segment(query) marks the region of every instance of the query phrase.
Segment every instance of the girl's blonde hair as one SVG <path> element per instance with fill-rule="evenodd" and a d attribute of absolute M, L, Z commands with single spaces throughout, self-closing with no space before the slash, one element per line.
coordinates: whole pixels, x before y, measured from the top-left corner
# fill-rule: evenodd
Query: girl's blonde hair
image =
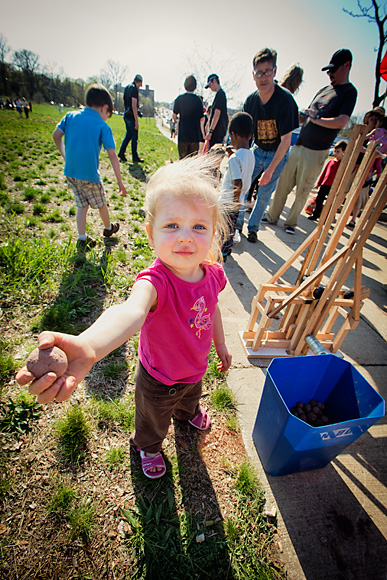
<path fill-rule="evenodd" d="M 202 203 L 213 211 L 213 224 L 216 232 L 206 261 L 211 264 L 221 260 L 221 248 L 229 233 L 227 217 L 227 206 L 221 201 L 219 192 L 216 188 L 216 181 L 213 173 L 215 160 L 211 160 L 208 156 L 198 156 L 188 157 L 176 163 L 172 163 L 159 168 L 153 175 L 148 182 L 145 200 L 146 221 L 151 231 L 159 205 L 163 202 L 163 196 L 171 195 L 181 200 L 185 200 L 194 203 Z"/>

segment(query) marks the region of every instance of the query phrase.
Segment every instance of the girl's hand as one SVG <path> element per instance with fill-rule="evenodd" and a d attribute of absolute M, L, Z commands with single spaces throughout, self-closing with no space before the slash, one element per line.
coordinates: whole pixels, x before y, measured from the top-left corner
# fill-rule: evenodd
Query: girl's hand
<path fill-rule="evenodd" d="M 38 336 L 39 348 L 48 348 L 55 345 L 66 353 L 68 360 L 68 367 L 65 373 L 61 377 L 57 378 L 54 372 L 50 372 L 37 379 L 24 367 L 17 373 L 16 378 L 17 382 L 21 385 L 26 385 L 30 382 L 29 389 L 30 393 L 38 395 L 37 399 L 39 403 L 46 403 L 55 399 L 58 402 L 62 402 L 68 399 L 76 388 L 79 383 L 88 373 L 96 361 L 95 354 L 93 350 L 85 340 L 79 337 L 55 332 L 49 332 L 45 331 Z"/>
<path fill-rule="evenodd" d="M 217 367 L 220 372 L 225 372 L 230 368 L 232 360 L 232 356 L 225 344 L 221 344 L 223 345 L 217 345 L 216 348 L 217 353 L 220 359 L 220 363 L 217 363 Z"/>

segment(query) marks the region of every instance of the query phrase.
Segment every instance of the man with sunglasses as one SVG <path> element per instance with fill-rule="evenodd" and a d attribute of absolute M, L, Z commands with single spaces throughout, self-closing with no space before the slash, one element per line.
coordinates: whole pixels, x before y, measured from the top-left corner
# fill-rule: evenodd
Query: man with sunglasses
<path fill-rule="evenodd" d="M 242 109 L 253 117 L 253 126 L 255 166 L 252 177 L 252 182 L 260 174 L 259 187 L 256 201 L 248 222 L 248 241 L 254 243 L 258 240 L 257 234 L 262 217 L 281 173 L 286 162 L 291 139 L 292 131 L 299 125 L 297 105 L 291 93 L 274 82 L 277 69 L 276 65 L 277 53 L 272 49 L 266 48 L 259 51 L 253 59 L 253 76 L 257 90 L 248 96 Z M 236 227 L 240 232 L 242 230 L 244 213 L 242 209 L 239 215 Z"/>
<path fill-rule="evenodd" d="M 276 224 L 282 212 L 288 195 L 296 185 L 296 197 L 284 224 L 286 233 L 294 234 L 297 220 L 318 177 L 328 156 L 330 147 L 339 132 L 348 122 L 355 106 L 357 98 L 357 90 L 349 81 L 349 75 L 352 64 L 352 53 L 347 49 L 340 49 L 333 54 L 329 64 L 321 69 L 329 75 L 330 85 L 324 87 L 316 95 L 306 112 L 307 116 L 294 147 L 290 150 L 289 159 L 279 179 L 273 199 L 267 215 L 263 218 L 263 222 Z"/>

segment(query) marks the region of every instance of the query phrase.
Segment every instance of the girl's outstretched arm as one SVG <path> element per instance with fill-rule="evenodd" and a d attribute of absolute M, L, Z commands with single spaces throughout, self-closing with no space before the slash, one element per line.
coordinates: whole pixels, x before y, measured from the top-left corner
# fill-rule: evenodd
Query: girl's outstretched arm
<path fill-rule="evenodd" d="M 99 361 L 134 335 L 142 327 L 149 311 L 157 305 L 157 293 L 155 288 L 149 281 L 141 280 L 134 284 L 130 297 L 124 303 L 110 307 L 100 316 L 94 324 L 78 336 L 71 335 L 54 332 L 43 332 L 38 336 L 39 347 L 44 349 L 55 345 L 60 348 L 66 353 L 68 360 L 68 368 L 65 374 L 58 378 L 54 373 L 50 372 L 37 379 L 24 367 L 16 374 L 16 380 L 22 385 L 30 384 L 29 389 L 32 394 L 38 395 L 38 403 L 46 403 L 54 399 L 60 403 L 69 398 L 81 380 L 85 378 L 95 362 Z"/>
<path fill-rule="evenodd" d="M 217 353 L 221 361 L 217 365 L 218 369 L 222 372 L 227 371 L 231 365 L 232 360 L 232 356 L 227 347 L 225 343 L 225 339 L 224 335 L 223 326 L 220 309 L 218 304 L 217 304 L 215 313 L 213 331 L 213 340 L 215 347 Z"/>

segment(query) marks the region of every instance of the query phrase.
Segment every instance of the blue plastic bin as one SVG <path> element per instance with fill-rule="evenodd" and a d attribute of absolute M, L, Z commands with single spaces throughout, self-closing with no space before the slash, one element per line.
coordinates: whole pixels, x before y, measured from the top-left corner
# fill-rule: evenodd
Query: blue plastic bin
<path fill-rule="evenodd" d="M 352 365 L 332 354 L 322 356 L 295 357 L 286 359 L 274 359 L 269 366 L 253 432 L 253 439 L 265 471 L 275 476 L 304 471 L 323 467 L 366 431 L 379 419 L 385 415 L 385 401 Z M 290 410 L 299 401 L 307 403 L 312 398 L 325 404 L 324 412 L 330 420 L 331 424 L 320 427 L 313 427 L 291 414 Z"/>

